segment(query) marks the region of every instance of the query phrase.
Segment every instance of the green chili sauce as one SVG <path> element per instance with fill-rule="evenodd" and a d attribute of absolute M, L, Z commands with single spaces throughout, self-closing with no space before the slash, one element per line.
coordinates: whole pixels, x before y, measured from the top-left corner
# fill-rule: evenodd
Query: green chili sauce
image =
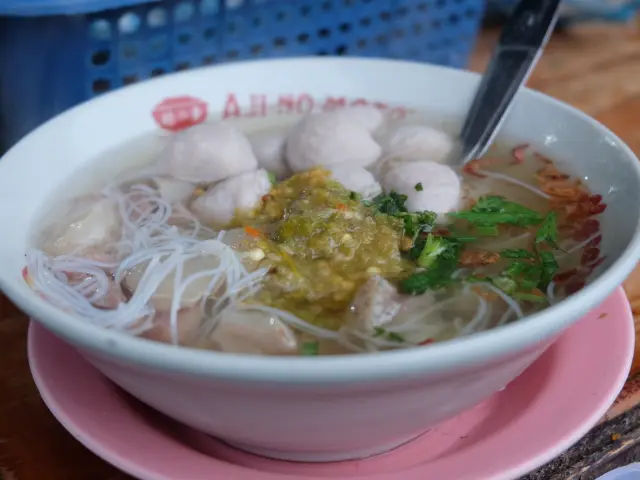
<path fill-rule="evenodd" d="M 264 287 L 256 296 L 257 301 L 292 313 L 309 322 L 325 328 L 338 329 L 342 325 L 345 315 L 356 291 L 371 275 L 380 275 L 393 281 L 407 276 L 416 266 L 403 257 L 400 249 L 404 227 L 402 220 L 379 212 L 362 201 L 357 195 L 331 179 L 327 171 L 315 169 L 292 176 L 277 184 L 265 198 L 246 229 L 254 238 L 253 246 L 261 249 L 266 256 L 260 265 L 271 269 Z"/>

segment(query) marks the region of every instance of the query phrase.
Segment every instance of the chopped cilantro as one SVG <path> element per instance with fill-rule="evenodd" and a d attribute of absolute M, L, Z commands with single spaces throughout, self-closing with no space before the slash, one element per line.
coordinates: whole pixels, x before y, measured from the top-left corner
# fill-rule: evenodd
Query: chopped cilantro
<path fill-rule="evenodd" d="M 404 224 L 404 235 L 409 238 L 415 243 L 417 238 L 420 233 L 430 231 L 438 215 L 429 211 L 408 213 L 405 203 L 408 198 L 393 191 L 388 194 L 381 194 L 376 196 L 371 202 L 364 202 L 381 213 L 396 217 L 402 220 Z"/>
<path fill-rule="evenodd" d="M 476 225 L 476 230 L 479 235 L 484 236 L 497 236 L 499 235 L 499 231 L 497 226 L 495 225 Z"/>
<path fill-rule="evenodd" d="M 417 262 L 419 266 L 425 268 L 429 268 L 436 260 L 439 254 L 445 251 L 447 247 L 446 247 L 445 243 L 441 237 L 435 237 L 431 234 L 429 234 L 423 249 L 421 252 Z"/>
<path fill-rule="evenodd" d="M 464 243 L 470 243 L 478 240 L 477 237 L 451 232 L 447 237 L 448 238 L 454 241 Z"/>
<path fill-rule="evenodd" d="M 488 195 L 479 198 L 475 205 L 473 206 L 472 211 L 479 212 L 495 213 L 497 212 L 514 214 L 515 215 L 522 215 L 534 218 L 539 219 L 538 224 L 542 219 L 541 215 L 537 212 L 526 207 L 518 203 L 508 200 L 503 197 L 494 195 Z"/>
<path fill-rule="evenodd" d="M 318 355 L 319 351 L 319 342 L 315 341 L 317 342 L 307 342 L 302 344 L 301 353 L 302 355 L 309 356 L 314 356 Z"/>
<path fill-rule="evenodd" d="M 401 343 L 405 341 L 405 340 L 402 336 L 397 333 L 393 332 L 388 332 L 387 336 L 388 340 Z"/>
<path fill-rule="evenodd" d="M 422 183 L 417 183 L 414 188 L 415 188 L 416 191 L 422 191 L 424 190 L 423 187 Z"/>
<path fill-rule="evenodd" d="M 534 253 L 529 251 L 525 249 L 507 249 L 501 252 L 501 257 L 508 259 L 535 259 L 536 257 Z"/>
<path fill-rule="evenodd" d="M 488 236 L 498 235 L 499 225 L 511 225 L 523 228 L 537 226 L 533 251 L 526 249 L 508 249 L 501 252 L 501 258 L 509 262 L 500 274 L 492 277 L 480 278 L 471 277 L 466 281 L 487 281 L 514 298 L 530 301 L 545 301 L 545 297 L 540 293 L 546 289 L 558 270 L 558 263 L 549 248 L 557 248 L 557 215 L 553 211 L 544 215 L 515 202 L 509 201 L 500 196 L 488 195 L 479 198 L 477 202 L 471 209 L 450 214 L 453 218 L 465 220 L 471 224 L 479 235 Z M 434 279 L 433 265 L 438 264 L 438 258 L 430 264 L 430 252 L 435 251 L 433 246 L 428 250 L 423 246 L 424 255 L 418 258 L 431 267 L 421 274 L 430 276 L 417 282 L 418 273 L 405 281 L 404 290 L 414 290 L 420 293 L 428 289 L 440 286 L 442 282 Z"/>
<path fill-rule="evenodd" d="M 471 275 L 467 277 L 466 276 L 465 281 L 471 283 L 490 282 L 491 280 L 489 277 L 473 275 Z"/>
<path fill-rule="evenodd" d="M 381 194 L 372 199 L 371 202 L 366 202 L 377 210 L 382 213 L 394 216 L 398 214 L 398 213 L 407 212 L 405 205 L 407 199 L 407 195 L 402 195 L 392 191 L 387 194 Z"/>
<path fill-rule="evenodd" d="M 428 269 L 413 274 L 407 278 L 400 282 L 399 286 L 402 293 L 414 295 L 422 294 L 428 290 L 442 288 L 454 282 L 452 278 L 453 273 L 457 270 L 459 257 L 462 250 L 462 244 L 450 238 L 434 236 L 432 241 L 437 240 L 442 249 L 429 264 Z"/>
<path fill-rule="evenodd" d="M 559 266 L 552 252 L 545 251 L 539 252 L 539 257 L 542 270 L 539 283 L 539 287 L 544 290 L 548 287 L 549 284 L 555 276 L 558 271 Z"/>
<path fill-rule="evenodd" d="M 539 303 L 546 302 L 547 300 L 545 296 L 539 294 L 533 293 L 519 292 L 515 292 L 513 295 L 514 298 L 521 300 L 535 302 Z"/>
<path fill-rule="evenodd" d="M 385 329 L 381 327 L 374 327 L 374 337 L 385 337 L 385 339 L 394 342 L 402 343 L 406 341 L 400 334 L 393 332 L 389 332 Z"/>
<path fill-rule="evenodd" d="M 472 224 L 481 235 L 494 236 L 498 234 L 497 225 L 511 225 L 519 227 L 526 227 L 540 224 L 543 220 L 543 216 L 539 213 L 515 202 L 509 201 L 502 197 L 496 196 L 484 196 L 479 198 L 476 204 L 469 210 L 456 212 L 448 214 L 453 218 L 465 220 Z"/>
<path fill-rule="evenodd" d="M 537 261 L 525 260 L 515 260 L 503 271 L 502 275 L 506 276 L 516 282 L 518 290 L 525 290 L 527 291 L 537 287 L 542 273 L 542 269 Z"/>
<path fill-rule="evenodd" d="M 510 295 L 514 293 L 518 286 L 515 280 L 506 275 L 501 275 L 490 280 L 495 286 Z"/>
<path fill-rule="evenodd" d="M 557 224 L 557 215 L 555 211 L 550 211 L 544 218 L 541 225 L 539 227 L 536 232 L 535 241 L 536 245 L 546 243 L 553 247 L 557 247 L 557 237 L 558 233 Z"/>
<path fill-rule="evenodd" d="M 355 192 L 354 191 L 350 191 L 349 195 L 349 199 L 354 201 L 359 199 L 359 195 Z"/>
<path fill-rule="evenodd" d="M 489 282 L 510 296 L 519 300 L 535 302 L 546 302 L 547 300 L 541 290 L 544 284 L 545 268 L 538 257 L 533 253 L 523 249 L 506 251 L 507 253 L 512 252 L 515 256 L 509 257 L 504 255 L 502 251 L 503 258 L 511 258 L 515 260 L 506 267 L 500 275 L 492 277 L 481 277 L 471 276 L 465 279 L 469 283 L 485 282 Z"/>
<path fill-rule="evenodd" d="M 277 183 L 277 179 L 275 174 L 271 172 L 268 172 L 267 174 L 268 178 L 272 185 L 274 185 Z"/>
<path fill-rule="evenodd" d="M 420 213 L 400 213 L 395 216 L 403 220 L 404 224 L 404 235 L 410 238 L 415 242 L 417 237 L 421 233 L 430 231 L 434 223 L 437 216 L 434 212 L 425 211 Z"/>
<path fill-rule="evenodd" d="M 537 251 L 532 252 L 525 249 L 508 249 L 501 252 L 501 257 L 512 262 L 497 276 L 489 279 L 496 287 L 517 299 L 533 301 L 541 301 L 545 299 L 538 294 L 534 293 L 534 289 L 545 290 L 557 272 L 558 264 L 552 252 L 546 251 Z"/>

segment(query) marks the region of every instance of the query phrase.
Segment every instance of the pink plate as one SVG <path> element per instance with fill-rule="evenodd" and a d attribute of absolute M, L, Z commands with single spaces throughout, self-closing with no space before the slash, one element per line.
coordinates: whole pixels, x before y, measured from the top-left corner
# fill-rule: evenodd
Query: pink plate
<path fill-rule="evenodd" d="M 568 331 L 531 367 L 505 389 L 484 403 L 444 423 L 415 440 L 391 452 L 370 459 L 324 464 L 291 463 L 263 458 L 235 450 L 219 441 L 183 426 L 151 410 L 125 394 L 88 364 L 76 351 L 33 322 L 29 332 L 29 358 L 33 376 L 44 400 L 57 419 L 83 444 L 102 458 L 134 476 L 147 480 L 209 480 L 213 478 L 229 480 L 305 480 L 366 478 L 377 480 L 416 480 L 454 478 L 458 480 L 482 480 L 514 479 L 549 461 L 577 441 L 604 415 L 624 384 L 633 354 L 634 330 L 630 309 L 623 290 L 619 289 L 600 306 Z"/>

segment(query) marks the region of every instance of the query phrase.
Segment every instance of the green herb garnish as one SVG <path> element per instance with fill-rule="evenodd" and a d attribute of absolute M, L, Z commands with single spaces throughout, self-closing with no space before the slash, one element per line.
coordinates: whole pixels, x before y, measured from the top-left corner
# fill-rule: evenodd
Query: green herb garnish
<path fill-rule="evenodd" d="M 404 235 L 411 239 L 415 243 L 419 234 L 430 231 L 438 215 L 429 211 L 408 213 L 405 203 L 408 196 L 398 194 L 393 191 L 387 194 L 381 194 L 377 196 L 369 202 L 364 202 L 381 213 L 396 217 L 402 220 L 404 224 Z M 423 250 L 421 247 L 418 253 Z"/>
<path fill-rule="evenodd" d="M 402 343 L 406 340 L 399 334 L 394 332 L 388 332 L 387 337 L 387 339 L 394 342 Z"/>
<path fill-rule="evenodd" d="M 422 183 L 417 183 L 414 188 L 415 188 L 416 191 L 423 191 L 423 187 Z"/>
<path fill-rule="evenodd" d="M 506 249 L 500 253 L 502 258 L 511 259 L 535 259 L 536 257 L 534 253 L 529 251 L 525 249 Z"/>
<path fill-rule="evenodd" d="M 497 225 L 476 225 L 476 230 L 479 235 L 484 236 L 497 236 L 499 235 L 499 231 Z"/>
<path fill-rule="evenodd" d="M 417 262 L 420 267 L 429 268 L 436 260 L 439 255 L 446 250 L 447 247 L 442 237 L 436 237 L 431 234 L 428 234 L 425 244 L 418 258 Z"/>
<path fill-rule="evenodd" d="M 484 196 L 479 198 L 476 204 L 469 210 L 451 213 L 449 215 L 454 218 L 465 220 L 472 224 L 481 235 L 494 236 L 498 233 L 497 227 L 500 225 L 511 225 L 519 227 L 526 227 L 540 224 L 544 220 L 541 214 L 518 203 L 509 201 L 502 197 L 498 196 Z"/>
<path fill-rule="evenodd" d="M 400 282 L 399 286 L 402 293 L 414 295 L 419 295 L 424 293 L 428 290 L 433 290 L 442 288 L 449 285 L 454 282 L 452 275 L 457 270 L 458 266 L 459 257 L 463 247 L 461 243 L 447 237 L 432 236 L 431 244 L 428 236 L 423 248 L 428 250 L 425 254 L 425 259 L 427 259 L 428 267 L 426 270 L 415 273 Z M 438 252 L 436 256 L 430 253 L 434 250 L 434 246 Z M 421 251 L 418 261 L 422 255 Z"/>
<path fill-rule="evenodd" d="M 545 291 L 549 284 L 558 272 L 559 266 L 552 252 L 542 251 L 538 253 L 541 267 L 541 274 L 539 284 L 539 288 Z"/>
<path fill-rule="evenodd" d="M 515 260 L 503 271 L 502 276 L 506 276 L 515 282 L 519 291 L 529 291 L 537 287 L 540 281 L 542 270 L 540 265 L 536 258 L 532 260 Z"/>
<path fill-rule="evenodd" d="M 405 340 L 400 334 L 393 332 L 389 332 L 385 329 L 381 327 L 374 327 L 374 334 L 373 336 L 378 338 L 383 337 L 389 341 L 401 343 L 405 342 Z"/>
<path fill-rule="evenodd" d="M 275 174 L 271 172 L 267 172 L 267 175 L 269 180 L 272 185 L 274 185 L 277 183 L 277 179 Z"/>
<path fill-rule="evenodd" d="M 302 355 L 307 356 L 315 356 L 319 354 L 319 342 L 315 341 L 317 342 L 307 342 L 302 344 L 301 353 Z"/>
<path fill-rule="evenodd" d="M 395 216 L 403 220 L 404 224 L 404 235 L 412 239 L 415 243 L 416 239 L 420 233 L 431 231 L 437 215 L 432 212 L 426 211 L 421 213 L 399 213 Z"/>
<path fill-rule="evenodd" d="M 474 283 L 491 282 L 491 280 L 489 277 L 473 275 L 471 275 L 467 277 L 466 276 L 465 281 L 469 283 Z"/>
<path fill-rule="evenodd" d="M 510 295 L 514 293 L 518 287 L 517 282 L 512 278 L 507 275 L 502 275 L 488 280 L 498 288 L 506 293 Z"/>
<path fill-rule="evenodd" d="M 478 238 L 473 236 L 463 234 L 459 234 L 453 231 L 450 231 L 450 234 L 446 237 L 451 240 L 462 243 L 469 243 L 474 242 L 478 240 Z"/>
<path fill-rule="evenodd" d="M 380 212 L 388 215 L 395 216 L 400 213 L 407 212 L 405 205 L 407 199 L 407 195 L 402 195 L 392 191 L 387 194 L 381 194 L 372 199 L 370 202 L 366 202 L 366 204 L 371 206 Z"/>
<path fill-rule="evenodd" d="M 513 298 L 521 300 L 534 302 L 538 303 L 542 303 L 547 301 L 546 297 L 543 296 L 538 294 L 532 293 L 520 292 L 516 292 L 513 294 Z"/>
<path fill-rule="evenodd" d="M 544 218 L 542 224 L 538 227 L 535 237 L 535 248 L 541 272 L 539 282 L 539 288 L 545 290 L 558 271 L 559 267 L 554 255 L 552 252 L 544 248 L 557 248 L 558 229 L 557 226 L 557 213 L 551 210 Z"/>
<path fill-rule="evenodd" d="M 535 241 L 536 245 L 546 243 L 555 248 L 557 247 L 557 238 L 558 234 L 557 223 L 557 213 L 551 210 L 544 218 L 541 225 L 539 227 L 536 232 Z"/>
<path fill-rule="evenodd" d="M 495 286 L 509 295 L 521 300 L 535 301 L 540 302 L 546 299 L 533 291 L 537 289 L 544 292 L 558 270 L 558 265 L 552 252 L 536 250 L 532 252 L 525 249 L 508 249 L 501 252 L 501 257 L 512 261 L 503 271 L 500 275 L 489 279 Z"/>

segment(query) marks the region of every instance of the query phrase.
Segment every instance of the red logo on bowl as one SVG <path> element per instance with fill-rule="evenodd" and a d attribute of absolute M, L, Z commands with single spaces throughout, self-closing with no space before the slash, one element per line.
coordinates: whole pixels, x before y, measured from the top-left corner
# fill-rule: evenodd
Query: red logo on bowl
<path fill-rule="evenodd" d="M 188 96 L 183 96 L 164 99 L 152 112 L 154 118 L 161 128 L 174 132 L 182 130 L 200 123 L 206 120 L 208 108 L 207 103 L 202 100 Z"/>

